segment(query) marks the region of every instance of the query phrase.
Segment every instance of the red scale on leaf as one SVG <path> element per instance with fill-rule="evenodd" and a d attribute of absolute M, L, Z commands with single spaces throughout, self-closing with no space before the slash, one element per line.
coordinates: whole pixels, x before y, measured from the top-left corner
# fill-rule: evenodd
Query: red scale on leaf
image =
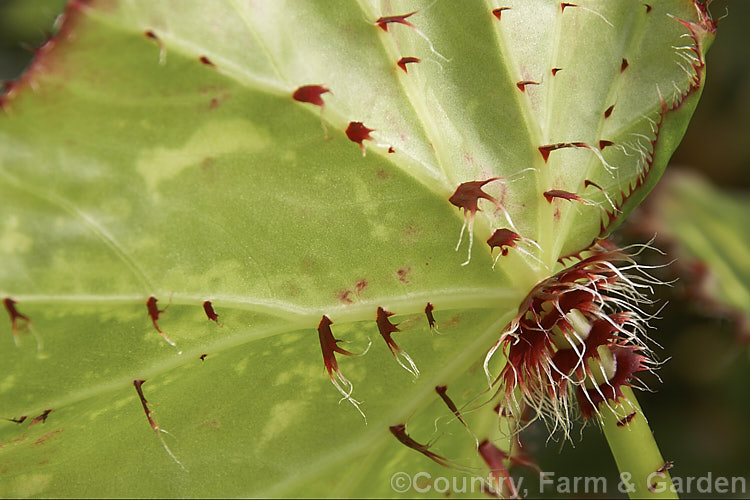
<path fill-rule="evenodd" d="M 436 386 L 435 389 L 436 392 L 459 421 L 468 429 L 468 425 L 461 415 L 459 410 L 455 404 L 452 400 L 447 394 L 447 386 Z"/>
<path fill-rule="evenodd" d="M 8 297 L 3 300 L 4 307 L 9 315 L 12 329 L 13 336 L 17 341 L 18 333 L 18 320 L 22 320 L 26 322 L 27 325 L 31 324 L 31 321 L 29 317 L 19 312 L 14 305 L 18 303 L 9 297 Z"/>
<path fill-rule="evenodd" d="M 167 308 L 159 310 L 157 304 L 158 300 L 154 296 L 150 296 L 146 304 L 147 308 L 148 314 L 151 319 L 152 323 L 154 327 L 167 343 L 176 348 L 176 344 L 162 331 L 157 322 L 161 314 L 166 311 Z"/>
<path fill-rule="evenodd" d="M 204 311 L 207 317 L 210 321 L 213 321 L 219 324 L 218 317 L 218 315 L 214 310 L 211 302 L 207 300 L 208 301 L 204 301 L 203 305 Z"/>
<path fill-rule="evenodd" d="M 397 65 L 406 73 L 408 73 L 407 68 L 407 64 L 414 63 L 420 63 L 421 61 L 419 58 L 415 57 L 403 57 L 398 60 Z"/>
<path fill-rule="evenodd" d="M 388 318 L 394 314 L 380 307 L 377 310 L 376 322 L 379 332 L 399 364 L 405 369 L 411 373 L 416 377 L 419 375 L 419 371 L 413 361 L 407 353 L 402 350 L 392 338 L 392 334 L 400 331 L 397 325 L 392 324 Z M 405 359 L 410 366 L 405 365 L 401 358 Z"/>
<path fill-rule="evenodd" d="M 525 92 L 525 89 L 527 85 L 539 85 L 540 83 L 535 81 L 525 80 L 516 83 L 516 86 L 523 92 Z"/>
<path fill-rule="evenodd" d="M 46 420 L 51 412 L 54 410 L 50 409 L 46 409 L 40 415 L 35 418 L 30 422 L 29 427 L 30 427 L 39 422 L 46 423 Z"/>
<path fill-rule="evenodd" d="M 492 13 L 498 20 L 501 20 L 502 14 L 503 11 L 512 9 L 509 7 L 501 7 L 493 10 Z"/>
<path fill-rule="evenodd" d="M 161 313 L 162 313 L 167 309 L 159 310 L 157 305 L 158 299 L 152 296 L 148 298 L 147 305 L 148 314 L 152 321 L 154 327 L 159 333 L 163 335 L 163 332 L 160 328 L 157 322 Z"/>
<path fill-rule="evenodd" d="M 504 257 L 508 254 L 509 248 L 517 247 L 516 242 L 520 240 L 521 236 L 511 230 L 503 228 L 505 229 L 496 229 L 492 236 L 487 240 L 487 244 L 490 246 L 491 252 L 497 247 L 501 249 L 501 253 Z"/>
<path fill-rule="evenodd" d="M 327 316 L 323 315 L 318 327 L 319 339 L 325 367 L 330 376 L 333 380 L 334 374 L 341 376 L 337 361 L 334 353 L 337 353 L 348 356 L 355 356 L 355 354 L 337 346 L 337 344 L 342 341 L 334 338 L 330 326 L 333 322 Z"/>
<path fill-rule="evenodd" d="M 576 194 L 567 191 L 554 189 L 555 190 L 549 190 L 543 193 L 543 195 L 548 202 L 551 203 L 553 199 L 558 198 L 570 201 L 575 201 L 583 203 L 587 203 L 581 197 Z"/>
<path fill-rule="evenodd" d="M 576 4 L 570 3 L 564 2 L 566 3 L 561 3 L 561 12 L 564 12 L 566 7 L 578 7 L 578 5 Z"/>
<path fill-rule="evenodd" d="M 429 301 L 425 308 L 425 314 L 428 321 L 429 329 L 437 331 L 436 321 L 433 314 L 434 307 Z"/>
<path fill-rule="evenodd" d="M 453 468 L 453 466 L 449 460 L 429 450 L 429 445 L 424 445 L 417 442 L 406 433 L 406 428 L 405 424 L 394 425 L 389 427 L 390 432 L 404 445 L 422 454 L 431 460 L 445 467 Z"/>
<path fill-rule="evenodd" d="M 147 381 L 143 379 L 135 379 L 133 383 L 150 426 L 156 434 L 162 445 L 165 451 L 172 459 L 176 463 L 184 470 L 187 471 L 183 465 L 169 448 L 163 438 L 161 433 L 168 433 L 160 427 L 154 418 L 148 402 L 145 397 L 141 386 Z"/>
<path fill-rule="evenodd" d="M 378 306 L 376 322 L 380 333 L 386 342 L 392 353 L 401 352 L 401 350 L 392 338 L 391 334 L 400 331 L 397 325 L 392 324 L 388 318 L 394 314 Z"/>
<path fill-rule="evenodd" d="M 478 447 L 478 451 L 482 458 L 490 469 L 490 474 L 494 480 L 494 485 L 495 493 L 499 494 L 502 490 L 501 484 L 503 481 L 506 485 L 511 498 L 518 498 L 518 493 L 516 490 L 515 485 L 508 472 L 503 462 L 508 459 L 508 455 L 493 444 L 489 440 L 484 440 Z"/>
<path fill-rule="evenodd" d="M 479 211 L 478 202 L 480 198 L 485 199 L 493 203 L 499 208 L 501 208 L 500 203 L 493 197 L 482 190 L 482 187 L 489 183 L 501 179 L 498 177 L 494 177 L 483 181 L 471 181 L 460 184 L 448 201 L 455 206 L 462 209 L 472 217 Z"/>
<path fill-rule="evenodd" d="M 199 59 L 202 64 L 209 66 L 213 68 L 216 68 L 216 65 L 206 56 L 204 55 L 199 58 Z"/>
<path fill-rule="evenodd" d="M 304 85 L 297 88 L 292 95 L 293 99 L 299 102 L 308 103 L 312 104 L 321 108 L 320 117 L 322 127 L 326 138 L 328 137 L 326 124 L 323 118 L 323 113 L 325 108 L 325 104 L 322 98 L 322 94 L 331 93 L 330 89 L 327 88 L 322 85 Z"/>
<path fill-rule="evenodd" d="M 494 177 L 483 181 L 471 181 L 460 184 L 448 201 L 455 206 L 464 211 L 464 221 L 456 250 L 460 247 L 464 231 L 468 228 L 470 241 L 469 242 L 468 259 L 461 265 L 467 265 L 470 261 L 473 242 L 473 225 L 476 213 L 480 210 L 478 204 L 479 199 L 484 199 L 491 202 L 509 218 L 507 213 L 501 203 L 496 199 L 482 190 L 482 187 L 489 183 L 501 179 L 498 177 Z"/>
<path fill-rule="evenodd" d="M 548 161 L 549 156 L 551 152 L 559 149 L 570 148 L 583 148 L 592 149 L 589 145 L 583 142 L 568 142 L 566 143 L 558 143 L 540 146 L 538 149 L 542 156 L 545 163 Z"/>
<path fill-rule="evenodd" d="M 332 383 L 345 399 L 351 403 L 360 413 L 366 420 L 366 418 L 359 406 L 360 402 L 351 397 L 353 387 L 351 383 L 341 372 L 339 368 L 335 353 L 350 356 L 359 356 L 336 345 L 342 341 L 335 338 L 330 327 L 334 323 L 325 315 L 323 315 L 318 327 L 319 340 L 326 370 Z"/>
<path fill-rule="evenodd" d="M 616 425 L 619 427 L 624 427 L 628 425 L 635 417 L 637 414 L 637 410 L 636 412 L 635 410 L 630 413 L 618 421 Z"/>
<path fill-rule="evenodd" d="M 324 102 L 321 96 L 325 93 L 330 93 L 329 89 L 321 85 L 305 85 L 297 88 L 292 95 L 293 99 L 300 102 L 309 103 L 320 107 L 324 107 Z"/>
<path fill-rule="evenodd" d="M 375 130 L 367 127 L 361 122 L 350 122 L 345 132 L 349 140 L 358 144 L 364 157 L 366 154 L 365 147 L 363 143 L 365 140 L 374 141 L 374 139 L 369 134 Z"/>
<path fill-rule="evenodd" d="M 374 23 L 384 31 L 388 32 L 388 25 L 394 23 L 401 24 L 407 26 L 416 30 L 415 26 L 408 21 L 406 19 L 412 16 L 419 11 L 414 11 L 409 13 L 401 15 L 384 16 L 379 18 Z"/>

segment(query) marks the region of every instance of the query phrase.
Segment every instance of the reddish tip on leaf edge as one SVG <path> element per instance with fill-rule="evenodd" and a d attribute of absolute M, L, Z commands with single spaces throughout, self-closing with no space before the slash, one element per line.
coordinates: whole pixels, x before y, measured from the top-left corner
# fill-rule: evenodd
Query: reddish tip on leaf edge
<path fill-rule="evenodd" d="M 498 20 L 501 20 L 502 14 L 503 11 L 512 9 L 509 7 L 501 7 L 493 10 L 492 13 Z"/>
<path fill-rule="evenodd" d="M 345 132 L 350 141 L 357 143 L 364 154 L 365 150 L 363 142 L 366 140 L 373 141 L 373 138 L 369 134 L 375 130 L 366 127 L 362 122 L 350 122 Z"/>
<path fill-rule="evenodd" d="M 89 7 L 93 0 L 71 0 L 66 5 L 65 9 L 56 22 L 58 28 L 57 33 L 47 38 L 39 47 L 34 50 L 34 57 L 22 75 L 14 81 L 6 82 L 0 94 L 0 109 L 8 112 L 10 108 L 10 103 L 22 89 L 28 89 L 36 76 L 53 71 L 60 62 L 61 57 L 51 57 L 52 53 L 58 50 L 64 43 L 68 41 L 79 22 L 84 18 L 84 11 Z"/>
<path fill-rule="evenodd" d="M 487 241 L 487 243 L 490 247 L 491 253 L 496 247 L 500 248 L 501 254 L 505 257 L 508 253 L 508 249 L 511 248 L 516 247 L 516 242 L 521 239 L 520 235 L 508 229 L 497 229 Z"/>
<path fill-rule="evenodd" d="M 407 64 L 414 63 L 420 63 L 421 61 L 419 58 L 415 57 L 403 57 L 398 60 L 397 65 L 406 73 L 408 73 L 407 66 Z"/>
<path fill-rule="evenodd" d="M 324 107 L 324 102 L 321 96 L 325 93 L 330 93 L 329 89 L 321 85 L 305 85 L 297 88 L 292 95 L 293 99 L 300 102 L 309 103 L 320 107 Z"/>

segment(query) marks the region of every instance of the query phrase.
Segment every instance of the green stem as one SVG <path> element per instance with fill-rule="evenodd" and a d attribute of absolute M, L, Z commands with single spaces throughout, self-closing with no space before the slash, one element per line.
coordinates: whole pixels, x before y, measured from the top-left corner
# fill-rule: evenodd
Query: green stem
<path fill-rule="evenodd" d="M 655 441 L 646 419 L 631 389 L 623 386 L 622 391 L 624 396 L 623 405 L 613 407 L 614 413 L 605 407 L 600 408 L 602 417 L 601 425 L 621 475 L 620 491 L 627 492 L 630 498 L 667 499 L 678 499 L 668 472 L 658 473 L 657 471 L 664 468 L 665 463 Z M 634 417 L 628 417 L 635 411 Z"/>

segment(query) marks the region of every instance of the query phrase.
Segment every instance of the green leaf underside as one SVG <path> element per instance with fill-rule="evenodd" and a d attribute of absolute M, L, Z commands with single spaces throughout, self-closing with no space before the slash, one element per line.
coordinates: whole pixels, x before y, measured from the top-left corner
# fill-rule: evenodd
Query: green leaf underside
<path fill-rule="evenodd" d="M 646 8 L 635 3 L 593 3 L 562 11 L 555 2 L 510 2 L 500 21 L 490 12 L 501 5 L 475 2 L 456 9 L 440 1 L 409 18 L 436 48 L 409 27 L 392 23 L 386 33 L 372 23 L 379 17 L 425 8 L 422 4 L 390 1 L 391 11 L 364 2 L 162 3 L 98 2 L 71 10 L 63 29 L 6 102 L 0 121 L 0 195 L 5 209 L 0 228 L 0 296 L 13 298 L 33 323 L 15 347 L 9 322 L 0 341 L 4 358 L 0 379 L 1 417 L 30 416 L 24 424 L 0 423 L 0 496 L 57 495 L 391 495 L 391 473 L 439 468 L 389 435 L 387 426 L 408 422 L 410 435 L 423 444 L 437 435 L 433 419 L 444 416 L 435 451 L 486 475 L 471 438 L 437 397 L 433 387 L 445 384 L 461 407 L 486 389 L 481 360 L 532 286 L 553 272 L 558 258 L 583 250 L 599 235 L 608 205 L 601 192 L 583 184 L 594 180 L 617 203 L 646 166 L 635 148 L 652 149 L 652 120 L 664 119 L 648 181 L 633 199 L 651 188 L 684 130 L 697 98 L 674 47 L 691 44 L 686 28 L 665 14 L 696 21 L 696 10 L 688 0 Z M 486 237 L 509 223 L 491 204 L 480 200 L 472 262 L 464 267 L 467 241 L 455 252 L 463 217 L 447 200 L 460 182 L 512 176 L 484 187 L 504 204 L 520 234 L 538 243 L 537 262 L 512 249 L 493 269 Z M 323 313 L 332 318 L 334 334 L 344 348 L 360 353 L 372 338 L 372 349 L 362 358 L 337 357 L 368 417 L 368 426 L 331 386 L 323 367 L 316 327 Z M 402 331 L 393 337 L 423 371 L 418 381 L 398 366 L 379 335 L 374 320 L 378 305 L 394 313 Z M 170 448 L 190 472 L 174 464 L 149 426 L 131 381 L 146 378 L 143 388 Z M 587 148 L 553 150 L 546 164 L 538 149 L 541 145 L 576 141 L 596 145 L 602 139 L 622 145 L 602 151 L 613 173 Z M 491 406 L 473 405 L 472 425 L 479 438 L 500 436 Z M 297 86 L 325 84 L 324 133 L 319 108 L 290 98 Z M 365 156 L 343 133 L 351 120 L 375 130 Z M 153 294 L 165 310 L 158 323 L 178 348 L 169 347 L 152 326 L 144 303 Z M 576 192 L 598 207 L 558 199 L 549 204 L 541 194 L 551 188 Z M 678 112 L 660 113 L 659 90 L 667 103 L 691 92 Z M 434 305 L 441 335 L 430 333 L 423 311 L 428 301 Z M 223 326 L 208 321 L 200 304 L 211 299 Z M 401 55 L 421 58 L 406 74 L 395 65 Z M 28 426 L 30 419 L 51 408 L 47 421 Z M 160 64 L 160 46 L 146 31 L 156 34 L 167 58 Z M 539 81 L 520 92 L 517 81 Z"/>

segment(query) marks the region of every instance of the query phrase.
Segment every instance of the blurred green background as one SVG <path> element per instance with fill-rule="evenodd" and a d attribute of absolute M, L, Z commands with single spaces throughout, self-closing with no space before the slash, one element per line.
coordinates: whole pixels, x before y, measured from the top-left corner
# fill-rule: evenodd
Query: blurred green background
<path fill-rule="evenodd" d="M 680 279 L 673 287 L 658 290 L 661 302 L 669 301 L 652 336 L 665 348 L 658 353 L 661 359 L 671 358 L 658 373 L 663 380 L 661 384 L 652 377 L 645 380 L 656 391 L 639 395 L 665 459 L 675 461 L 672 476 L 743 476 L 750 482 L 750 391 L 745 384 L 750 378 L 748 339 L 739 337 L 726 311 L 720 312 L 694 294 L 695 279 L 684 273 L 691 261 L 678 254 L 683 261 L 657 272 L 663 280 Z M 737 199 L 750 200 L 750 63 L 750 45 L 747 27 L 750 16 L 750 0 L 717 0 L 710 5 L 715 19 L 729 13 L 720 23 L 717 37 L 708 57 L 708 74 L 704 93 L 684 140 L 674 156 L 668 174 L 689 168 L 697 171 Z M 30 61 L 34 50 L 53 29 L 55 19 L 64 6 L 65 0 L 0 0 L 0 81 L 15 79 Z M 554 471 L 557 476 L 604 476 L 614 483 L 617 473 L 602 433 L 590 424 L 573 444 L 546 442 L 546 429 L 531 427 L 522 435 L 526 450 L 544 471 Z M 653 234 L 653 227 L 643 225 L 644 215 L 642 210 L 633 214 L 628 224 L 615 237 L 622 244 L 647 241 Z M 517 470 L 515 474 L 524 475 L 530 491 L 537 491 L 537 477 L 530 471 Z M 657 240 L 656 245 L 665 250 L 674 246 Z M 652 256 L 647 258 L 651 263 L 666 262 Z M 747 491 L 737 497 L 750 497 Z M 746 269 L 750 262 L 740 262 Z M 689 496 L 702 496 L 695 491 Z M 550 491 L 546 496 L 558 496 Z"/>

